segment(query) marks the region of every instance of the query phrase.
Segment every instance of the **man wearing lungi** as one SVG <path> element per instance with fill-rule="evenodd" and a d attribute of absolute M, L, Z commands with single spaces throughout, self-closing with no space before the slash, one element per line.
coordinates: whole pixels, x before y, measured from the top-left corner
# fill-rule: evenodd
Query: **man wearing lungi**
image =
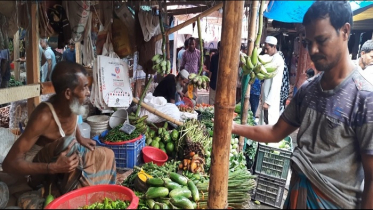
<path fill-rule="evenodd" d="M 77 125 L 78 121 L 78 115 L 85 114 L 85 108 L 83 105 L 86 99 L 90 94 L 88 85 L 87 72 L 83 66 L 75 63 L 63 61 L 56 65 L 51 77 L 56 94 L 52 96 L 49 100 L 38 105 L 30 116 L 28 123 L 23 134 L 19 137 L 10 150 L 3 163 L 3 168 L 6 173 L 17 175 L 30 175 L 29 185 L 35 189 L 39 188 L 47 180 L 51 182 L 56 182 L 61 194 L 64 194 L 78 188 L 88 186 L 103 184 L 115 184 L 116 178 L 116 170 L 115 159 L 113 151 L 107 148 L 101 147 L 95 147 L 95 141 L 82 137 Z"/>

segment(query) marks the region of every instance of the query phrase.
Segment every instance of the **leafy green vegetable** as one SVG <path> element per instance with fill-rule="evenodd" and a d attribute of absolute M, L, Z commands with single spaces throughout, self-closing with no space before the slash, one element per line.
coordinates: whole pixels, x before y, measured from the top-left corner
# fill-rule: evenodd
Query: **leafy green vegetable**
<path fill-rule="evenodd" d="M 125 133 L 119 129 L 123 126 L 121 125 L 119 125 L 108 132 L 108 135 L 104 137 L 105 142 L 106 141 L 113 142 L 119 142 L 132 140 L 140 136 L 141 132 L 137 129 L 130 134 L 130 135 Z"/>
<path fill-rule="evenodd" d="M 114 201 L 108 198 L 103 198 L 105 199 L 101 202 L 97 202 L 90 205 L 86 205 L 82 207 L 78 208 L 81 209 L 127 209 L 130 203 L 129 201 L 125 201 L 119 200 Z"/>

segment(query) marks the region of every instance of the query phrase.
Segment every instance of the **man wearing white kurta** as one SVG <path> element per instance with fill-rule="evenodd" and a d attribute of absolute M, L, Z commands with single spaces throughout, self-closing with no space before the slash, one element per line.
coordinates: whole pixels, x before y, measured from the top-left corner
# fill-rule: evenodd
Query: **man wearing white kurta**
<path fill-rule="evenodd" d="M 277 44 L 277 39 L 272 36 L 267 36 L 265 41 L 265 45 L 264 49 L 266 54 L 273 56 L 272 62 L 277 63 L 278 67 L 276 76 L 270 79 L 266 79 L 262 85 L 261 96 L 261 102 L 262 107 L 260 117 L 260 121 L 259 121 L 261 125 L 269 124 L 270 125 L 274 125 L 278 121 L 280 114 L 280 96 L 284 66 L 284 61 L 282 57 L 278 52 L 276 48 Z"/>

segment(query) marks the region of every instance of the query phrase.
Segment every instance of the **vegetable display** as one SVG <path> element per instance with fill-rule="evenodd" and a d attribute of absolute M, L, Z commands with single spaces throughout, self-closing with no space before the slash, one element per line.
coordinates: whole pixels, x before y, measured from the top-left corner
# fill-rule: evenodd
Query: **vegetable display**
<path fill-rule="evenodd" d="M 97 202 L 90 205 L 86 205 L 82 207 L 78 208 L 81 209 L 127 209 L 130 203 L 129 201 L 124 201 L 118 200 L 114 201 L 108 198 L 103 198 L 105 199 L 101 202 Z"/>
<path fill-rule="evenodd" d="M 167 131 L 168 125 L 166 121 L 164 125 L 164 126 L 158 128 L 157 132 L 153 130 L 149 130 L 149 131 L 146 135 L 146 145 L 161 149 L 163 151 L 169 155 L 174 157 L 175 151 L 175 144 L 179 137 L 179 133 L 177 130 Z"/>

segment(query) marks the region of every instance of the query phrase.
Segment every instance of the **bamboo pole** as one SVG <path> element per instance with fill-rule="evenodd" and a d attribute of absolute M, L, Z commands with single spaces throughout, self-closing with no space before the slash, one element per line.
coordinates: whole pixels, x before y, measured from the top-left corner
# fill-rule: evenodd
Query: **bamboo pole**
<path fill-rule="evenodd" d="M 179 126 L 182 126 L 183 124 L 183 123 L 163 113 L 148 105 L 143 102 L 140 105 L 145 109 L 152 113 L 169 121 Z M 133 102 L 137 104 L 139 104 L 140 103 L 138 99 L 137 98 L 133 98 Z"/>
<path fill-rule="evenodd" d="M 221 42 L 221 53 L 219 58 L 218 83 L 216 93 L 214 130 L 212 152 L 209 189 L 208 208 L 213 209 L 226 209 L 227 207 L 229 159 L 229 153 L 231 134 L 231 130 L 233 117 L 232 115 L 235 105 L 237 73 L 239 61 L 239 54 L 241 41 L 242 21 L 244 1 L 225 1 L 224 3 Z"/>
<path fill-rule="evenodd" d="M 20 56 L 19 49 L 19 32 L 18 29 L 14 36 L 13 41 L 13 51 L 14 55 L 13 59 L 14 65 L 14 72 L 15 80 L 19 81 L 20 79 L 20 62 L 16 62 L 16 60 L 18 60 Z"/>
<path fill-rule="evenodd" d="M 252 1 L 251 4 L 250 10 L 250 14 L 251 14 L 249 23 L 248 40 L 247 46 L 248 50 L 248 56 L 250 57 L 254 48 L 254 43 L 256 31 L 256 22 L 258 9 L 259 5 L 259 1 Z M 249 106 L 249 104 L 251 85 L 247 85 L 247 89 L 245 90 L 242 89 L 242 93 L 245 97 L 244 96 L 244 101 L 241 100 L 241 106 L 243 110 L 241 118 L 241 124 L 243 125 L 247 124 L 247 119 Z M 240 136 L 239 139 L 239 149 L 238 147 L 239 152 L 243 150 L 244 142 L 244 136 Z M 245 86 L 242 82 L 242 87 L 246 87 Z M 255 117 L 255 113 L 253 113 L 254 115 Z"/>
<path fill-rule="evenodd" d="M 222 8 L 223 4 L 223 2 L 220 3 L 196 16 L 178 25 L 171 28 L 166 31 L 165 30 L 165 35 L 168 35 L 174 33 L 174 32 L 179 30 L 195 22 L 195 20 L 196 22 L 198 17 L 201 18 L 205 17 L 216 11 L 221 8 Z M 152 38 L 154 41 L 155 42 L 161 39 L 162 39 L 162 34 L 160 34 Z"/>
<path fill-rule="evenodd" d="M 28 32 L 28 45 L 26 50 L 27 56 L 27 60 L 26 64 L 27 66 L 26 70 L 27 78 L 27 84 L 33 84 L 40 83 L 40 67 L 39 44 L 39 29 L 38 25 L 39 23 L 38 6 L 38 2 L 29 1 L 31 2 L 27 2 L 28 6 L 30 9 L 31 25 L 29 26 L 30 30 Z M 40 102 L 40 96 L 36 96 L 38 97 L 31 98 L 27 100 L 28 112 L 29 117 L 35 108 Z"/>

